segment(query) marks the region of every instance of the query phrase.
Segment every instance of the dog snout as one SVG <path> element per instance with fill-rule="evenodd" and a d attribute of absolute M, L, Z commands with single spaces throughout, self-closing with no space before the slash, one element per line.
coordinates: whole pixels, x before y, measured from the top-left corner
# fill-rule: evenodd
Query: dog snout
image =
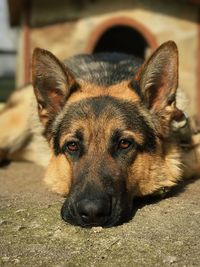
<path fill-rule="evenodd" d="M 101 226 L 107 221 L 110 215 L 111 211 L 111 202 L 106 199 L 83 199 L 77 203 L 77 212 L 79 216 L 81 219 L 82 224 L 88 225 L 88 226 L 92 225 Z"/>

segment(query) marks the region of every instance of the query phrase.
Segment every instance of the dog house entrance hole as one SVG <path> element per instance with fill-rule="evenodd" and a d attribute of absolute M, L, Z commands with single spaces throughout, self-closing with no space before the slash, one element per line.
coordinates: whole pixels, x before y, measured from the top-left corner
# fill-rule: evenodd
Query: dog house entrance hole
<path fill-rule="evenodd" d="M 129 26 L 122 26 L 118 25 L 120 26 L 114 26 L 105 31 L 100 37 L 95 46 L 93 50 L 93 53 L 100 52 L 121 52 L 137 56 L 137 57 L 144 58 L 146 57 L 146 52 L 149 47 L 149 46 L 146 40 L 138 31 L 133 28 Z"/>

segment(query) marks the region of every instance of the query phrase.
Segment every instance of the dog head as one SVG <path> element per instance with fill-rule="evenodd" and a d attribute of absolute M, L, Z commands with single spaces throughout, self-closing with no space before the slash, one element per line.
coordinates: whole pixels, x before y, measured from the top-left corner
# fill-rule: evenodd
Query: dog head
<path fill-rule="evenodd" d="M 71 223 L 87 227 L 94 226 L 114 226 L 130 217 L 135 196 L 142 196 L 151 194 L 165 187 L 172 187 L 181 176 L 179 153 L 175 142 L 171 137 L 171 123 L 176 112 L 176 92 L 178 80 L 178 55 L 177 48 L 174 42 L 169 41 L 158 48 L 148 60 L 131 79 L 107 87 L 85 82 L 77 82 L 72 72 L 51 53 L 41 49 L 35 49 L 33 56 L 33 82 L 34 90 L 38 104 L 38 111 L 40 119 L 45 128 L 44 133 L 52 150 L 52 157 L 46 173 L 45 180 L 53 190 L 66 196 L 66 200 L 61 210 L 62 218 Z"/>

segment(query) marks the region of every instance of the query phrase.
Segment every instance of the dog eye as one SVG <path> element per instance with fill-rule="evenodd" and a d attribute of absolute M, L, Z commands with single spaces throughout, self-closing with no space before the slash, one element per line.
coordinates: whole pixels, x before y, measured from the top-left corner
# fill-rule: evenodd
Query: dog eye
<path fill-rule="evenodd" d="M 69 152 L 75 152 L 79 150 L 79 145 L 75 142 L 70 142 L 66 144 L 66 147 Z"/>
<path fill-rule="evenodd" d="M 127 149 L 134 143 L 131 141 L 126 139 L 122 139 L 122 141 L 121 139 L 118 145 L 118 149 L 122 150 L 123 149 Z"/>

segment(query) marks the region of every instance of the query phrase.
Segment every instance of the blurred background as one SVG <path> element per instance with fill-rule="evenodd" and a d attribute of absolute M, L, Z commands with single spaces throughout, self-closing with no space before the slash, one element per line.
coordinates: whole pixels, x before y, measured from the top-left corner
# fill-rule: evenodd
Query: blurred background
<path fill-rule="evenodd" d="M 16 60 L 17 47 L 18 37 L 18 29 L 10 27 L 9 17 L 8 6 L 6 0 L 2 0 L 4 1 L 0 1 L 0 102 L 5 100 L 10 93 L 15 87 L 15 80 Z"/>
<path fill-rule="evenodd" d="M 82 53 L 89 53 L 115 51 L 123 52 L 145 58 L 162 43 L 168 40 L 174 40 L 178 45 L 180 57 L 180 80 L 179 85 L 185 92 L 188 99 L 191 103 L 189 112 L 192 114 L 198 113 L 200 115 L 200 12 L 200 0 L 114 0 L 112 1 L 104 0 L 12 0 L 0 0 L 0 102 L 5 101 L 7 97 L 14 88 L 22 86 L 31 81 L 31 55 L 34 48 L 39 47 L 49 50 L 59 58 L 64 59 L 75 54 Z"/>

